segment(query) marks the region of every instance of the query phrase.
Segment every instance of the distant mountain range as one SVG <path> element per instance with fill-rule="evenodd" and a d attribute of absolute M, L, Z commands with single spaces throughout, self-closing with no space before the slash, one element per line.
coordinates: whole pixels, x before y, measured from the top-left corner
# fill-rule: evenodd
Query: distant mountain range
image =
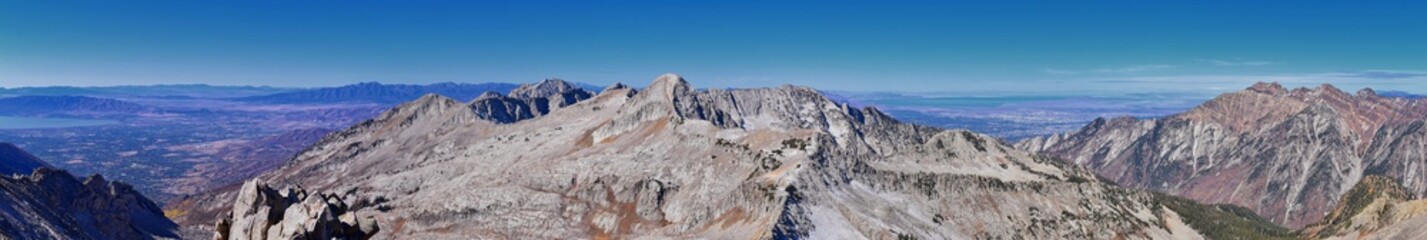
<path fill-rule="evenodd" d="M 185 85 L 158 85 L 136 86 L 88 87 L 57 86 L 43 87 L 0 88 L 0 97 L 7 96 L 87 96 L 111 98 L 140 97 L 184 97 L 207 98 L 231 98 L 264 95 L 293 91 L 298 89 L 285 88 L 250 86 L 218 86 L 199 84 L 189 84 Z"/>
<path fill-rule="evenodd" d="M 1385 97 L 1368 88 L 1351 94 L 1326 84 L 1315 88 L 1286 89 L 1277 83 L 1259 83 L 1244 90 L 1225 94 L 1185 112 L 1161 118 L 1139 119 L 1129 117 L 1098 119 L 1076 132 L 1024 140 L 1017 144 L 1018 148 L 1066 159 L 1094 170 L 1106 178 L 1125 186 L 1165 192 L 1209 203 L 1225 203 L 1245 206 L 1277 223 L 1297 228 L 1319 221 L 1339 204 L 1344 194 L 1365 175 L 1380 174 L 1401 182 L 1413 195 L 1427 194 L 1427 164 L 1422 163 L 1427 147 L 1427 100 L 1398 97 Z"/>
<path fill-rule="evenodd" d="M 155 110 L 154 108 L 142 105 L 119 100 L 82 96 L 20 96 L 16 97 L 0 98 L 0 115 L 7 116 L 90 116 L 123 115 L 147 112 Z"/>
<path fill-rule="evenodd" d="M 442 83 L 427 85 L 384 84 L 372 82 L 337 87 L 309 89 L 268 95 L 237 98 L 238 101 L 272 104 L 313 104 L 336 103 L 351 103 L 355 102 L 393 104 L 414 100 L 425 94 L 439 94 L 461 99 L 472 99 L 486 92 L 507 92 L 516 88 L 518 84 L 498 83 L 466 84 L 462 83 Z"/>

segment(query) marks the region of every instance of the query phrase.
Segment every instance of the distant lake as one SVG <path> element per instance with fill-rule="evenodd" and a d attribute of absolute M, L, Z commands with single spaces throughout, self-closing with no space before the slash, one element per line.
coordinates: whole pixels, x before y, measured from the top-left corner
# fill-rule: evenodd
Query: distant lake
<path fill-rule="evenodd" d="M 117 121 L 105 120 L 78 119 L 58 118 L 43 118 L 21 117 L 16 117 L 0 116 L 0 129 L 31 129 L 75 127 L 114 124 L 118 123 Z"/>

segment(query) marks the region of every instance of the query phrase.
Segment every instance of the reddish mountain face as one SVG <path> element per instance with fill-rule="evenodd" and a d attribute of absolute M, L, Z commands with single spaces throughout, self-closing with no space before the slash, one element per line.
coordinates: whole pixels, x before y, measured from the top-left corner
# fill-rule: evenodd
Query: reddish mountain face
<path fill-rule="evenodd" d="M 1248 207 L 1278 223 L 1297 228 L 1318 221 L 1333 207 L 1341 196 L 1367 172 L 1396 177 L 1419 194 L 1427 192 L 1427 180 L 1409 173 L 1427 171 L 1423 164 L 1427 133 L 1420 127 L 1427 112 L 1427 101 L 1379 96 L 1369 88 L 1350 95 L 1330 85 L 1289 90 L 1276 83 L 1259 83 L 1244 90 L 1225 94 L 1186 112 L 1159 119 L 1098 119 L 1077 132 L 1024 140 L 1017 147 L 1073 161 L 1094 170 L 1103 176 L 1125 186 L 1161 191 L 1205 202 L 1234 204 Z"/>

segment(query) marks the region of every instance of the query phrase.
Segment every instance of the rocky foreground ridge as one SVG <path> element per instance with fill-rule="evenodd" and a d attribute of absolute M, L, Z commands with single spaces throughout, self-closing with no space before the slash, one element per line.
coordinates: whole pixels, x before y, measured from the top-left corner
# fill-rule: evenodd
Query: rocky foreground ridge
<path fill-rule="evenodd" d="M 380 230 L 375 239 L 627 238 L 880 238 L 962 239 L 966 238 L 1187 239 L 1218 236 L 1287 237 L 1287 231 L 1229 206 L 1209 206 L 1167 196 L 1117 187 L 1103 182 L 1084 168 L 1017 150 L 985 135 L 900 123 L 873 108 L 858 108 L 829 100 L 814 89 L 799 87 L 696 90 L 680 77 L 668 73 L 639 91 L 619 85 L 570 104 L 548 104 L 550 111 L 524 118 L 493 118 L 479 100 L 468 104 L 433 94 L 395 108 L 374 119 L 330 135 L 277 170 L 257 177 L 276 186 L 303 186 L 312 191 L 338 193 L 351 211 L 368 212 Z M 257 187 L 242 186 L 196 197 L 171 207 L 177 220 L 192 229 L 212 231 L 222 212 L 239 212 Z M 237 223 L 216 228 L 236 235 Z M 481 99 L 533 97 L 514 94 Z M 239 199 L 238 208 L 226 209 L 233 199 Z M 563 96 L 570 91 L 543 91 Z"/>
<path fill-rule="evenodd" d="M 239 191 L 231 211 L 215 224 L 216 240 L 306 239 L 369 239 L 381 229 L 370 216 L 359 216 L 360 212 L 352 210 L 342 197 L 332 194 L 309 193 L 299 188 L 274 189 L 266 184 L 256 180 L 246 182 Z"/>
<path fill-rule="evenodd" d="M 28 174 L 8 174 L 0 177 L 0 239 L 159 239 L 178 238 L 177 225 L 166 218 L 158 205 L 141 195 L 130 186 L 124 183 L 107 181 L 102 176 L 96 175 L 79 179 L 65 171 L 53 169 L 47 166 L 40 166 Z M 15 163 L 3 156 L 30 156 L 22 152 L 8 152 L 18 148 L 0 148 L 0 166 Z"/>
<path fill-rule="evenodd" d="M 1427 164 L 1420 164 L 1427 149 L 1427 130 L 1422 129 L 1427 111 L 1427 102 L 1419 99 L 1383 97 L 1368 88 L 1351 95 L 1330 85 L 1289 90 L 1276 83 L 1260 83 L 1241 91 L 1224 94 L 1187 112 L 1157 119 L 1137 119 L 1126 117 L 1096 120 L 1077 132 L 1020 141 L 1017 148 L 1068 160 L 1086 167 L 1123 186 L 1165 192 L 1208 203 L 1224 203 L 1245 206 L 1277 223 L 1296 228 L 1319 221 L 1332 210 L 1340 198 L 1366 174 L 1380 174 L 1402 182 L 1414 194 L 1427 194 L 1427 178 L 1419 174 L 1427 171 Z"/>

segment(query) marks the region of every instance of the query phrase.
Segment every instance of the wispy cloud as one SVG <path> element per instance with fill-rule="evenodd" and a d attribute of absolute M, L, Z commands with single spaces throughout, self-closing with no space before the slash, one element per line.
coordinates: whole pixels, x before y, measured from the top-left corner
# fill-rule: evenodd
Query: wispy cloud
<path fill-rule="evenodd" d="M 1194 59 L 1197 61 L 1211 64 L 1215 66 L 1260 66 L 1275 65 L 1282 64 L 1278 62 L 1266 61 L 1248 61 L 1239 59 L 1233 60 L 1209 59 Z"/>
<path fill-rule="evenodd" d="M 1055 75 L 1075 75 L 1092 73 L 1105 74 L 1122 74 L 1135 73 L 1172 68 L 1175 67 L 1171 65 L 1155 64 L 1153 65 L 1137 65 L 1115 68 L 1104 68 L 1084 70 L 1075 70 L 1053 69 L 1052 68 L 1042 69 L 1042 72 Z"/>
<path fill-rule="evenodd" d="M 1349 78 L 1372 79 L 1391 80 L 1416 78 L 1423 77 L 1427 77 L 1427 72 L 1421 71 L 1408 71 L 1386 70 L 1364 70 L 1362 71 L 1357 71 L 1339 72 L 1326 74 L 1337 77 Z"/>
<path fill-rule="evenodd" d="M 1064 70 L 1058 69 L 1051 69 L 1047 68 L 1049 69 L 1043 69 L 1042 72 L 1050 74 L 1059 75 L 1077 75 L 1081 73 L 1077 71 Z"/>
<path fill-rule="evenodd" d="M 1109 68 L 1095 69 L 1094 72 L 1101 73 L 1133 73 L 1156 70 L 1172 68 L 1174 67 L 1170 65 L 1136 65 L 1132 66 L 1117 68 Z"/>

